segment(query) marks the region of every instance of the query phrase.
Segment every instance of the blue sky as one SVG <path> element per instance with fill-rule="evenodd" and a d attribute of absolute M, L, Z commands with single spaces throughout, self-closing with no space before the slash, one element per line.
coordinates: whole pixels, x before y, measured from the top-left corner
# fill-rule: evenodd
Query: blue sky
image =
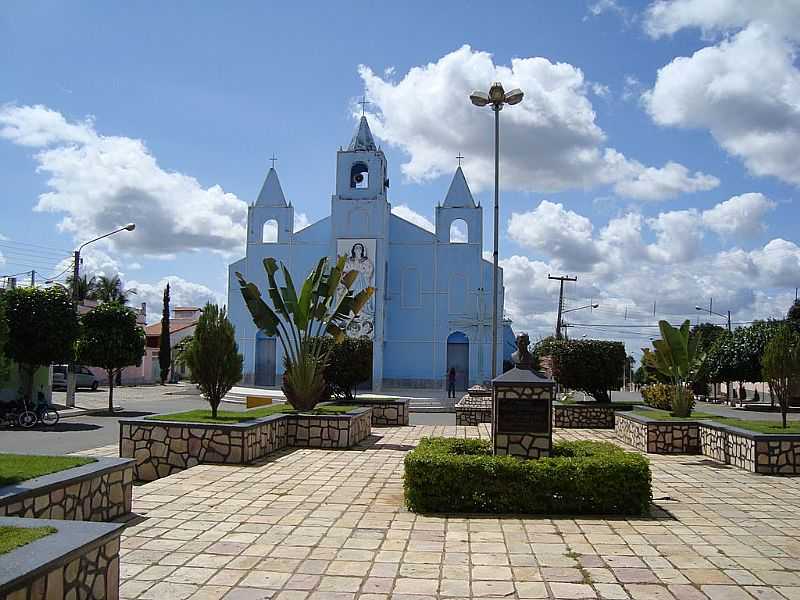
<path fill-rule="evenodd" d="M 703 3 L 699 0 L 570 2 L 504 2 L 502 11 L 485 2 L 215 3 L 3 2 L 0 10 L 0 160 L 4 214 L 0 227 L 3 273 L 57 270 L 61 253 L 115 224 L 135 220 L 140 228 L 86 255 L 86 270 L 121 274 L 155 310 L 164 278 L 176 278 L 181 303 L 225 298 L 225 266 L 241 254 L 242 206 L 256 197 L 274 151 L 285 195 L 310 222 L 327 215 L 334 184 L 335 150 L 353 135 L 355 102 L 367 90 L 371 124 L 388 155 L 391 181 L 390 201 L 409 218 L 432 218 L 434 204 L 443 199 L 460 151 L 476 199 L 490 206 L 491 115 L 468 105 L 469 87 L 497 76 L 527 92 L 523 104 L 503 112 L 504 153 L 501 251 L 509 294 L 507 310 L 518 327 L 544 333 L 552 325 L 555 296 L 545 272 L 570 272 L 580 279 L 567 290 L 571 307 L 598 297 L 602 307 L 580 323 L 653 323 L 652 308 L 675 320 L 713 295 L 719 309 L 731 308 L 738 320 L 781 315 L 800 281 L 795 195 L 800 179 L 800 110 L 796 104 L 800 78 L 794 56 L 800 9 L 779 1 Z M 625 338 L 635 348 L 649 329 L 588 327 L 576 333 Z M 485 211 L 485 248 L 490 248 L 490 210 Z"/>

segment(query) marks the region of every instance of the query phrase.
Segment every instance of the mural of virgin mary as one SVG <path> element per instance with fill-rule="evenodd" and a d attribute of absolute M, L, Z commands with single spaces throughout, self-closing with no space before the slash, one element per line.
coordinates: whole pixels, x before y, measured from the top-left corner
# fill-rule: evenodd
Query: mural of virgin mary
<path fill-rule="evenodd" d="M 367 254 L 364 244 L 360 242 L 355 242 L 347 256 L 345 264 L 345 272 L 352 270 L 357 272 L 357 277 L 351 289 L 356 294 L 366 288 L 374 285 L 374 265 L 373 261 Z M 361 312 L 363 319 L 371 321 L 374 314 L 374 294 L 366 303 Z"/>

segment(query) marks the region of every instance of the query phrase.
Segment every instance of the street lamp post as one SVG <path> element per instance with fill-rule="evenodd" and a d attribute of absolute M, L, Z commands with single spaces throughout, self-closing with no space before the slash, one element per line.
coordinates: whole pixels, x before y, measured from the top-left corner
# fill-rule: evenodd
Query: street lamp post
<path fill-rule="evenodd" d="M 711 315 L 715 315 L 727 319 L 727 328 L 729 333 L 731 333 L 731 312 L 729 309 L 726 314 L 719 313 L 714 311 L 710 308 L 703 308 L 699 306 L 695 306 L 695 310 L 703 312 L 707 312 Z M 731 382 L 726 380 L 726 403 L 730 405 L 731 396 L 730 392 Z"/>
<path fill-rule="evenodd" d="M 476 106 L 481 107 L 490 106 L 495 115 L 495 138 L 494 151 L 495 173 L 493 242 L 492 333 L 491 375 L 493 380 L 497 374 L 498 305 L 498 260 L 499 256 L 498 247 L 499 212 L 499 114 L 505 104 L 514 105 L 521 102 L 525 94 L 517 88 L 506 93 L 501 83 L 495 82 L 490 88 L 488 93 L 476 91 L 470 95 L 471 102 Z"/>
<path fill-rule="evenodd" d="M 85 246 L 120 232 L 125 231 L 133 231 L 136 226 L 134 222 L 83 243 L 74 251 L 73 262 L 72 288 L 71 292 L 74 312 L 78 313 L 78 307 L 80 303 L 79 290 L 80 253 Z M 76 365 L 74 360 L 68 364 L 66 399 L 64 404 L 68 407 L 74 407 L 75 403 Z"/>

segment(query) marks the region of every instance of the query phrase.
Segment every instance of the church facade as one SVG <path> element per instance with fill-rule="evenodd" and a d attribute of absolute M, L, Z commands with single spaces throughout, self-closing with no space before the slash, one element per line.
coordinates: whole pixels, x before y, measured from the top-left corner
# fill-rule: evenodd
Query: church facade
<path fill-rule="evenodd" d="M 257 330 L 242 299 L 234 273 L 241 272 L 247 280 L 257 283 L 266 297 L 267 282 L 262 262 L 267 256 L 285 262 L 297 287 L 322 256 L 346 256 L 347 267 L 359 273 L 353 289 L 372 286 L 376 289 L 372 299 L 347 330 L 350 336 L 367 336 L 373 340 L 372 390 L 395 387 L 444 387 L 450 366 L 456 369 L 457 388 L 491 380 L 492 263 L 482 258 L 483 219 L 481 206 L 475 203 L 460 165 L 456 171 L 444 201 L 436 207 L 434 233 L 392 214 L 387 195 L 389 184 L 385 154 L 376 146 L 366 118 L 362 116 L 350 146 L 337 152 L 336 185 L 330 216 L 294 232 L 294 207 L 287 202 L 274 167 L 270 169 L 256 202 L 248 208 L 246 256 L 229 266 L 228 291 L 228 313 L 235 326 L 238 346 L 244 357 L 244 384 L 267 387 L 279 386 L 284 363 L 279 342 Z M 501 268 L 499 290 L 497 372 L 502 372 L 503 356 L 513 350 L 513 336 L 509 323 L 502 320 L 503 290 Z"/>

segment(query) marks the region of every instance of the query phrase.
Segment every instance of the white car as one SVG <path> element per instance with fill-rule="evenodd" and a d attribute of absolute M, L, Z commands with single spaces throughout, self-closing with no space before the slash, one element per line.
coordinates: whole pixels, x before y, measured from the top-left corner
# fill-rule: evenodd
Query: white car
<path fill-rule="evenodd" d="M 99 380 L 86 366 L 78 365 L 76 368 L 76 389 L 90 389 L 95 392 L 101 384 Z M 62 389 L 67 390 L 67 365 L 55 365 L 53 368 L 53 390 Z"/>

